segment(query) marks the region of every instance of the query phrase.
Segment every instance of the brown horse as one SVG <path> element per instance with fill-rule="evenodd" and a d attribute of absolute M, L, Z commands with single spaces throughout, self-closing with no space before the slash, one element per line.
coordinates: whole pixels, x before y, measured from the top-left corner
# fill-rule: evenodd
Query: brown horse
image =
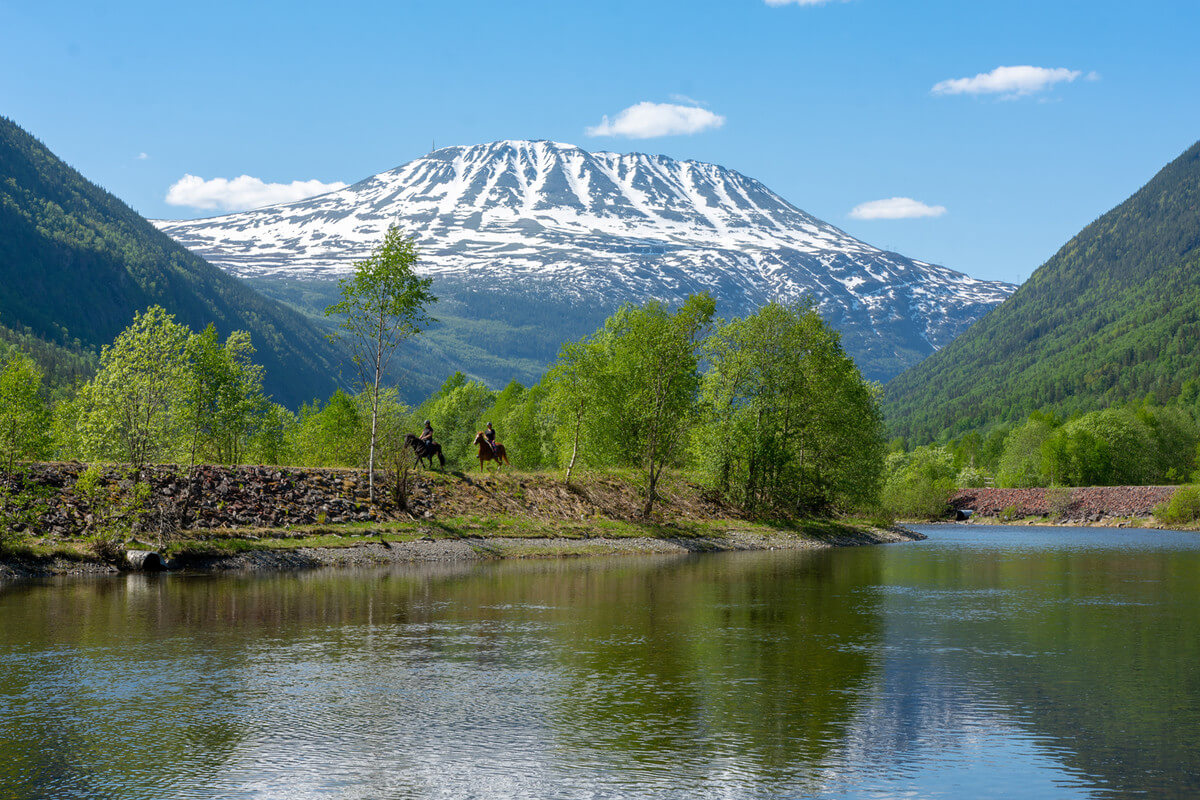
<path fill-rule="evenodd" d="M 487 440 L 484 433 L 481 431 L 477 433 L 473 443 L 479 446 L 478 458 L 480 463 L 481 471 L 484 469 L 484 462 L 494 460 L 497 462 L 497 468 L 503 464 L 511 465 L 508 459 L 504 445 L 497 443 L 494 446 L 494 452 Z"/>

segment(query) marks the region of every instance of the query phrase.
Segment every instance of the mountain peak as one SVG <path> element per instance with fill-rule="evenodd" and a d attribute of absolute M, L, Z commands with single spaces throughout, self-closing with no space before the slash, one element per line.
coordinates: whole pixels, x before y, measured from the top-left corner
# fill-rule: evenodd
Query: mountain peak
<path fill-rule="evenodd" d="M 1007 284 L 984 281 L 875 248 L 797 208 L 753 178 L 713 164 L 638 153 L 590 152 L 573 145 L 547 141 L 504 140 L 479 145 L 446 147 L 338 191 L 305 200 L 204 220 L 156 223 L 167 233 L 230 272 L 261 279 L 327 279 L 343 274 L 368 253 L 392 222 L 416 238 L 422 255 L 420 268 L 443 286 L 487 285 L 536 295 L 546 290 L 590 308 L 610 308 L 623 300 L 678 299 L 693 291 L 712 291 L 726 314 L 743 313 L 773 299 L 789 301 L 812 296 L 829 319 L 844 329 L 868 363 L 891 364 L 867 373 L 881 378 L 942 345 L 1012 291 Z"/>

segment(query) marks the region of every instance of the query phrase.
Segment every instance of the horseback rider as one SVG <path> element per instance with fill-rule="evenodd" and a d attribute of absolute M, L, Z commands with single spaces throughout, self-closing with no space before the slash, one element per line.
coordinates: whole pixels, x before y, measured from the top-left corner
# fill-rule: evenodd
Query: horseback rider
<path fill-rule="evenodd" d="M 419 438 L 426 447 L 432 446 L 434 439 L 434 435 L 430 420 L 426 419 L 424 423 L 424 428 L 422 433 Z"/>
<path fill-rule="evenodd" d="M 497 454 L 495 440 L 495 432 L 491 422 L 488 422 L 484 433 L 485 438 L 489 445 L 494 457 Z"/>

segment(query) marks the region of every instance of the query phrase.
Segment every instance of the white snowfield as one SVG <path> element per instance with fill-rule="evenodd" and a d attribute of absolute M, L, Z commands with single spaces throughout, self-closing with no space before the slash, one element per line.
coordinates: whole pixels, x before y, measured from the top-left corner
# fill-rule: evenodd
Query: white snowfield
<path fill-rule="evenodd" d="M 606 303 L 651 297 L 671 301 L 700 290 L 711 290 L 728 311 L 741 312 L 772 299 L 813 298 L 836 326 L 846 329 L 902 326 L 935 350 L 1016 289 L 1007 283 L 977 280 L 955 271 L 877 249 L 796 208 L 755 180 L 716 165 L 642 154 L 591 153 L 571 145 L 542 141 L 504 141 L 467 147 L 447 147 L 338 191 L 287 204 L 192 221 L 154 221 L 159 228 L 216 265 L 241 276 L 326 280 L 346 273 L 378 243 L 392 222 L 419 241 L 420 272 L 448 282 L 553 293 L 554 298 Z"/>

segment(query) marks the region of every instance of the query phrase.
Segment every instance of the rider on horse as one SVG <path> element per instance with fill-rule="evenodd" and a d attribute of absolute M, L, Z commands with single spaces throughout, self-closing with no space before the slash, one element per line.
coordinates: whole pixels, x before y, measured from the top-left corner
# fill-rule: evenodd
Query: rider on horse
<path fill-rule="evenodd" d="M 434 435 L 430 420 L 426 419 L 424 423 L 424 429 L 419 438 L 427 445 L 433 444 L 433 437 Z"/>
<path fill-rule="evenodd" d="M 488 422 L 484 431 L 484 435 L 492 451 L 494 457 L 497 455 L 495 440 L 496 435 L 491 422 Z"/>

